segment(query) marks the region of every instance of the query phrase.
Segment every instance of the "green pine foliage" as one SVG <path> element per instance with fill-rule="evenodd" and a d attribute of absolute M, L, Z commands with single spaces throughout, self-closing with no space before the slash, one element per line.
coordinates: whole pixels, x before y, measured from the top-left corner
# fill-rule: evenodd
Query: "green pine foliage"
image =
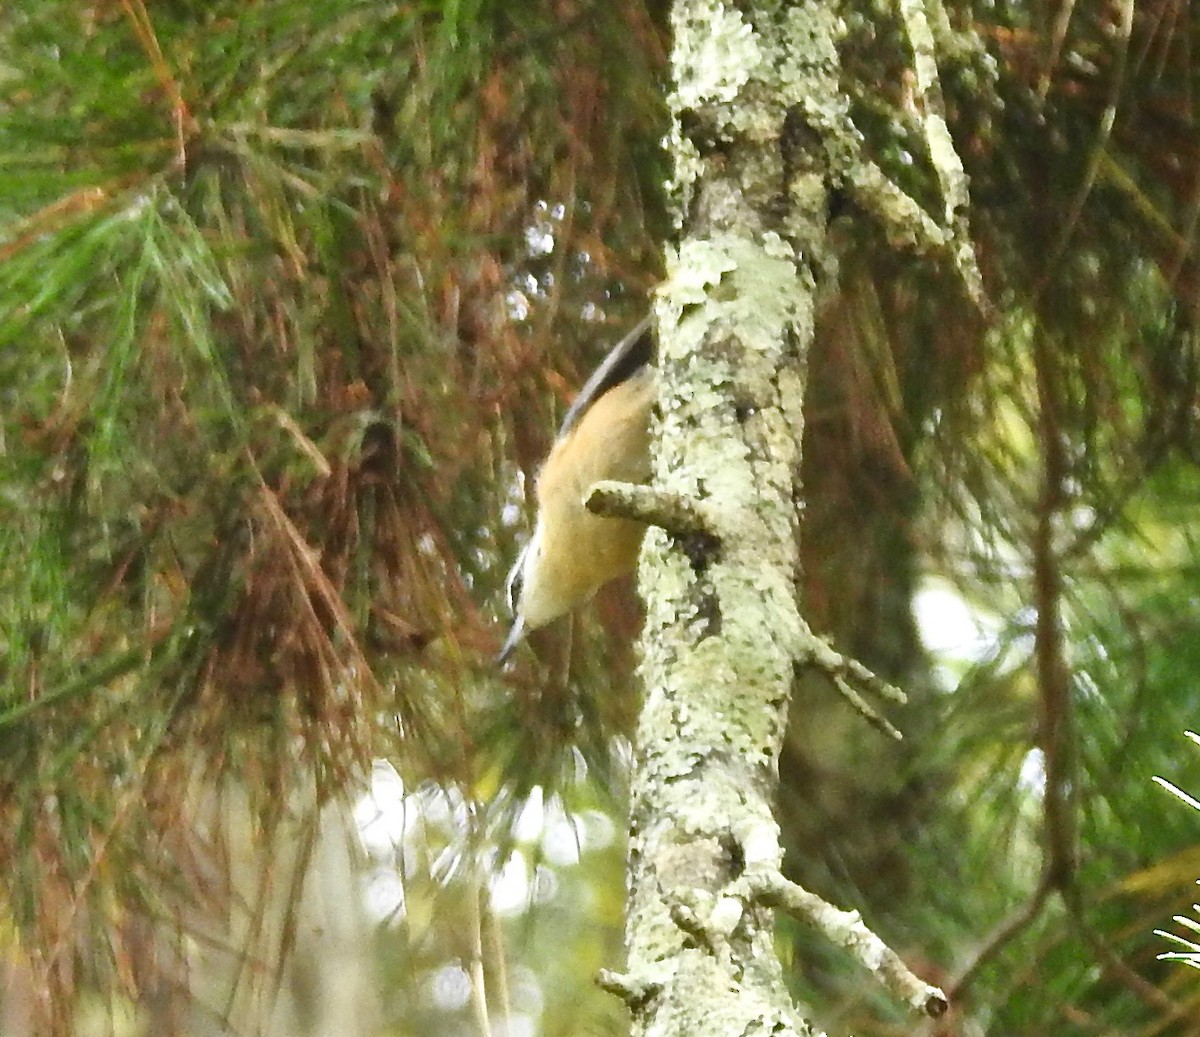
<path fill-rule="evenodd" d="M 81 4 L 43 1 L 0 14 L 0 440 L 0 705 L 3 902 L 59 1026 L 67 1026 L 76 990 L 137 992 L 146 986 L 131 919 L 169 921 L 200 892 L 184 865 L 197 788 L 232 778 L 245 785 L 267 829 L 311 793 L 322 802 L 384 753 L 471 789 L 493 766 L 472 744 L 464 717 L 499 693 L 489 659 L 498 641 L 494 611 L 514 528 L 497 523 L 520 466 L 541 455 L 551 419 L 541 393 L 577 377 L 530 381 L 530 370 L 555 371 L 543 332 L 510 321 L 511 295 L 531 276 L 539 310 L 564 309 L 590 338 L 582 302 L 644 282 L 655 255 L 641 223 L 611 232 L 614 206 L 640 205 L 660 101 L 640 68 L 659 43 L 637 10 L 563 30 L 555 13 L 500 4 L 255 3 Z M 562 200 L 553 231 L 561 248 L 537 270 L 524 239 L 545 197 Z M 595 53 L 629 53 L 629 83 L 598 82 Z M 553 107 L 577 113 L 570 124 L 538 115 Z M 513 421 L 531 399 L 535 421 Z"/>
<path fill-rule="evenodd" d="M 530 480 L 564 405 L 609 340 L 641 315 L 670 227 L 662 206 L 667 31 L 665 6 L 265 0 L 249 3 L 23 1 L 0 10 L 0 900 L 6 955 L 31 969 L 42 1031 L 69 1032 L 91 997 L 114 1019 L 171 978 L 221 1025 L 236 1025 L 229 990 L 189 990 L 183 947 L 201 929 L 237 957 L 236 927 L 211 935 L 255 888 L 298 903 L 321 805 L 360 793 L 375 757 L 395 761 L 411 811 L 454 802 L 392 858 L 362 865 L 403 885 L 405 908 L 370 940 L 383 1033 L 481 1032 L 478 1006 L 425 996 L 433 976 L 457 976 L 480 941 L 493 1019 L 525 1013 L 543 1034 L 621 1032 L 617 1006 L 590 985 L 595 968 L 618 964 L 619 844 L 551 866 L 558 895 L 494 919 L 480 887 L 508 850 L 539 859 L 518 823 L 532 797 L 568 816 L 621 818 L 620 777 L 635 700 L 627 642 L 637 622 L 618 594 L 601 599 L 602 626 L 585 619 L 496 673 L 502 578 L 524 532 Z M 909 737 L 895 755 L 813 687 L 798 691 L 799 750 L 780 797 L 795 868 L 823 894 L 863 912 L 926 975 L 960 992 L 947 1033 L 1197 1033 L 1196 971 L 1159 958 L 1173 915 L 1188 916 L 1200 870 L 1196 820 L 1149 779 L 1200 789 L 1182 732 L 1195 724 L 1199 352 L 1196 341 L 1194 11 L 1161 3 L 1099 8 L 964 3 L 932 8 L 952 132 L 971 178 L 973 235 L 994 314 L 976 311 L 941 258 L 906 252 L 845 200 L 831 218 L 842 261 L 813 358 L 807 432 L 804 595 L 811 624 L 908 687 L 913 703 L 893 718 Z M 939 206 L 906 76 L 911 59 L 891 7 L 846 5 L 845 85 L 875 161 L 933 212 Z M 796 992 L 835 1033 L 911 1030 L 855 968 L 795 931 Z M 911 602 L 926 574 L 953 588 L 992 632 L 982 655 L 931 659 L 920 646 Z M 274 990 L 298 930 L 251 902 L 261 933 L 230 983 Z M 244 833 L 212 805 L 244 792 L 254 821 Z M 241 844 L 264 878 L 246 888 L 232 881 Z M 272 833 L 293 832 L 288 869 L 272 858 Z"/>

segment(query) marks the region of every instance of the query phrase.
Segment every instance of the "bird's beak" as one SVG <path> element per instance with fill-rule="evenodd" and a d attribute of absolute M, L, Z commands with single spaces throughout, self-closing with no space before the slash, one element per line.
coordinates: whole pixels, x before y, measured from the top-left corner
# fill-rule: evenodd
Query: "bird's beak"
<path fill-rule="evenodd" d="M 513 623 L 507 638 L 496 658 L 497 666 L 505 663 L 517 645 L 522 639 L 524 635 L 524 624 L 523 617 L 517 616 Z"/>

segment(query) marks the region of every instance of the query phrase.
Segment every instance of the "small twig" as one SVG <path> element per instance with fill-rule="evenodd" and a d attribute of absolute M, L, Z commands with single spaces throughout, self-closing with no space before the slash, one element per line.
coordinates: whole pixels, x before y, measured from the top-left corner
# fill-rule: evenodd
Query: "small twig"
<path fill-rule="evenodd" d="M 1126 69 L 1135 11 L 1133 0 L 1119 0 L 1113 33 L 1118 43 L 1115 65 L 1109 77 L 1108 97 L 1097 128 L 1096 137 L 1089 148 L 1088 161 L 1054 243 L 1046 254 L 1042 264 L 1043 272 L 1036 285 L 1035 294 L 1041 296 L 1061 269 L 1060 261 L 1074 235 L 1084 208 L 1111 153 L 1109 146 L 1118 110 L 1126 93 L 1127 83 Z M 1053 65 L 1057 60 L 1063 37 L 1056 32 L 1053 51 L 1039 88 L 1040 100 L 1044 103 Z M 1063 3 L 1060 15 L 1068 19 L 1075 3 Z M 1064 36 L 1067 26 L 1060 20 L 1058 28 Z"/>
<path fill-rule="evenodd" d="M 833 678 L 840 678 L 868 693 L 876 695 L 885 700 L 904 706 L 908 700 L 903 691 L 881 678 L 855 659 L 841 654 L 820 637 L 810 633 L 810 642 L 803 651 L 801 661 L 818 668 Z"/>
<path fill-rule="evenodd" d="M 856 711 L 873 726 L 889 737 L 898 741 L 903 739 L 902 733 L 885 717 L 877 711 L 848 683 L 841 676 L 833 676 L 832 680 L 835 687 L 839 692 Z"/>
<path fill-rule="evenodd" d="M 182 170 L 186 167 L 186 143 L 197 133 L 197 123 L 184 98 L 178 81 L 168 64 L 154 30 L 152 22 L 143 0 L 121 0 L 121 5 L 130 21 L 135 36 L 145 52 L 150 64 L 169 103 L 176 134 L 178 168 Z"/>
<path fill-rule="evenodd" d="M 1012 940 L 1029 926 L 1041 912 L 1053 887 L 1046 872 L 1043 876 L 1035 892 L 1026 904 L 998 926 L 986 939 L 974 958 L 959 974 L 950 987 L 950 997 L 957 1001 L 985 964 L 993 958 Z"/>
<path fill-rule="evenodd" d="M 945 208 L 945 226 L 952 230 L 968 205 L 967 183 L 965 173 L 948 128 L 935 54 L 936 46 L 927 15 L 925 0 L 900 0 L 899 7 L 913 54 L 913 68 L 919 113 L 930 159 L 936 173 Z"/>
<path fill-rule="evenodd" d="M 470 1003 L 480 1037 L 492 1037 L 493 1032 L 488 1005 L 484 959 L 482 925 L 484 891 L 477 854 L 472 854 L 472 890 L 469 898 L 471 951 L 469 972 L 470 980 Z"/>
<path fill-rule="evenodd" d="M 812 924 L 834 944 L 848 951 L 865 967 L 874 974 L 888 991 L 915 1010 L 934 1018 L 943 1016 L 950 1004 L 942 990 L 918 978 L 896 953 L 864 924 L 858 911 L 841 911 L 771 868 L 744 874 L 730 889 L 731 893 L 737 891 L 747 900 L 782 909 Z"/>
<path fill-rule="evenodd" d="M 902 739 L 902 734 L 864 699 L 863 694 L 872 694 L 886 701 L 903 705 L 908 699 L 901 690 L 879 677 L 857 660 L 843 655 L 818 636 L 808 631 L 808 643 L 799 655 L 799 665 L 813 666 L 827 675 L 838 691 L 858 713 L 888 736 L 898 740 Z"/>
<path fill-rule="evenodd" d="M 660 982 L 649 980 L 627 973 L 622 973 L 602 968 L 596 976 L 596 984 L 602 989 L 618 997 L 632 1010 L 636 1011 L 642 1008 L 651 1000 L 660 995 L 664 987 Z"/>
<path fill-rule="evenodd" d="M 722 940 L 720 934 L 714 931 L 712 927 L 704 921 L 693 907 L 680 901 L 670 905 L 670 917 L 677 927 L 689 936 L 699 945 L 715 957 L 720 956 Z"/>
<path fill-rule="evenodd" d="M 644 485 L 605 480 L 593 485 L 583 503 L 588 511 L 601 516 L 631 519 L 659 527 L 679 538 L 697 534 L 715 535 L 711 518 L 703 506 L 692 498 Z"/>
<path fill-rule="evenodd" d="M 873 162 L 860 158 L 847 173 L 847 184 L 857 202 L 866 210 L 878 218 L 893 241 L 908 246 L 922 256 L 944 252 L 949 241 L 948 233 L 928 215 L 918 202 L 885 175 L 882 169 Z"/>
<path fill-rule="evenodd" d="M 991 315 L 991 306 L 984 291 L 982 276 L 971 242 L 967 217 L 969 206 L 967 178 L 946 121 L 945 108 L 937 66 L 935 38 L 928 19 L 925 0 L 900 0 L 899 7 L 913 55 L 913 66 L 921 125 L 929 158 L 937 177 L 944 204 L 944 232 L 956 268 L 969 297 L 984 315 Z"/>

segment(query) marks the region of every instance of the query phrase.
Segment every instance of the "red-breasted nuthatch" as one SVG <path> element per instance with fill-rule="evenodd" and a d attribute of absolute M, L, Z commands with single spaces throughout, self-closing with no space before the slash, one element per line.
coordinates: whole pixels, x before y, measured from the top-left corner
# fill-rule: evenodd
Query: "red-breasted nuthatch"
<path fill-rule="evenodd" d="M 583 502 L 593 484 L 605 480 L 639 483 L 649 479 L 649 417 L 655 394 L 650 317 L 645 319 L 614 347 L 586 383 L 567 412 L 555 442 L 536 479 L 537 515 L 533 536 L 522 549 L 507 579 L 508 600 L 515 620 L 497 660 L 503 662 L 527 632 L 545 625 L 588 600 L 604 583 L 633 568 L 646 526 L 634 520 L 597 516 L 586 510 Z"/>

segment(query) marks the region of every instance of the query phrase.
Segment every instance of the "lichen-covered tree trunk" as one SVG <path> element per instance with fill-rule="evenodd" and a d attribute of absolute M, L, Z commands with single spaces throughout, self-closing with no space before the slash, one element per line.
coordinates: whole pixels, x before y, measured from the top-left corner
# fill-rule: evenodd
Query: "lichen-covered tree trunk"
<path fill-rule="evenodd" d="M 838 106 L 834 14 L 829 4 L 721 3 L 710 0 L 677 0 L 674 11 L 672 139 L 679 235 L 658 300 L 661 389 L 654 490 L 681 507 L 647 538 L 641 586 L 647 603 L 642 670 L 645 690 L 632 791 L 627 972 L 612 979 L 632 1006 L 635 1034 L 778 1034 L 811 1032 L 788 998 L 773 945 L 774 913 L 759 902 L 729 892 L 747 872 L 780 867 L 779 833 L 771 812 L 793 671 L 806 634 L 796 600 L 798 475 L 805 358 L 812 337 L 814 298 L 823 267 L 828 177 L 819 134 L 809 125 L 820 106 Z"/>
<path fill-rule="evenodd" d="M 967 291 L 982 299 L 966 232 L 966 186 L 940 111 L 929 26 L 920 0 L 905 5 L 904 22 L 916 60 L 916 83 L 924 103 L 926 139 L 945 202 L 944 225 L 930 218 L 865 155 L 840 85 L 836 41 L 842 27 L 833 0 L 677 0 L 673 12 L 672 150 L 678 239 L 655 305 L 660 339 L 660 417 L 651 488 L 602 487 L 591 506 L 651 522 L 641 573 L 647 616 L 641 649 L 645 692 L 632 785 L 626 972 L 605 977 L 633 1010 L 635 1036 L 797 1034 L 813 1032 L 787 995 L 775 949 L 773 907 L 784 906 L 851 951 L 903 1002 L 934 1016 L 947 1009 L 945 995 L 914 976 L 853 912 L 841 912 L 784 878 L 778 826 L 772 814 L 788 700 L 798 666 L 824 670 L 863 714 L 886 728 L 858 691 L 903 699 L 897 691 L 811 634 L 797 602 L 799 473 L 806 362 L 813 339 L 815 300 L 833 274 L 825 234 L 831 190 L 845 191 L 901 240 L 952 254 Z"/>

